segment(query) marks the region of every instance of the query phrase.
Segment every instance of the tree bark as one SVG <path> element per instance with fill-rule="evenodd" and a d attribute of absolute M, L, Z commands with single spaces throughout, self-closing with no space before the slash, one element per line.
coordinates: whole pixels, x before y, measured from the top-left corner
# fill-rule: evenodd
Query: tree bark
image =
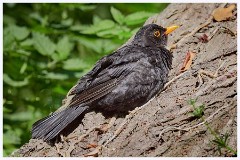
<path fill-rule="evenodd" d="M 40 140 L 32 139 L 11 155 L 14 156 L 165 156 L 234 156 L 234 154 L 225 148 L 221 149 L 221 155 L 218 151 L 218 146 L 213 141 L 216 135 L 221 136 L 228 134 L 227 145 L 237 151 L 237 41 L 237 13 L 236 8 L 233 12 L 233 16 L 225 21 L 218 22 L 213 20 L 212 13 L 216 8 L 222 7 L 226 7 L 230 4 L 170 4 L 164 11 L 157 15 L 148 19 L 145 24 L 154 22 L 165 27 L 175 24 L 181 27 L 169 36 L 169 46 L 174 57 L 173 62 L 173 68 L 170 73 L 169 78 L 170 84 L 155 98 L 147 104 L 142 107 L 138 108 L 125 117 L 105 117 L 100 113 L 91 112 L 86 114 L 81 124 L 62 141 L 54 144 L 49 144 Z M 196 107 L 204 104 L 204 114 L 202 118 L 193 117 L 193 107 L 188 104 L 188 100 L 197 98 Z M 195 55 L 190 69 L 180 74 L 187 52 L 193 52 Z"/>

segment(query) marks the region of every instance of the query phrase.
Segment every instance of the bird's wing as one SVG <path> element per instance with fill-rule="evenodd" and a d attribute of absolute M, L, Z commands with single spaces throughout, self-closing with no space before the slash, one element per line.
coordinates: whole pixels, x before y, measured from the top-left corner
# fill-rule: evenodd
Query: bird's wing
<path fill-rule="evenodd" d="M 86 87 L 84 91 L 82 91 L 79 93 L 75 93 L 69 105 L 70 106 L 77 106 L 80 104 L 85 103 L 87 104 L 96 100 L 106 95 L 112 91 L 127 74 L 129 74 L 132 68 L 130 66 L 124 65 L 126 66 L 120 66 L 112 68 L 107 68 L 109 69 L 104 70 L 97 75 L 89 86 Z"/>
<path fill-rule="evenodd" d="M 121 63 L 122 59 L 120 58 L 125 52 L 129 52 L 126 50 L 119 50 L 112 54 L 104 57 L 98 61 L 93 69 L 87 74 L 80 79 L 76 86 L 73 87 L 69 93 L 66 98 L 67 103 L 66 103 L 65 107 L 73 106 L 77 106 L 83 103 L 87 104 L 100 98 L 106 95 L 112 91 L 127 74 L 129 74 L 132 69 L 133 65 L 129 65 L 127 64 L 134 61 L 131 58 L 127 63 L 126 58 L 124 62 L 125 63 Z M 129 55 L 125 57 L 131 57 Z M 119 62 L 117 63 L 114 62 Z"/>
<path fill-rule="evenodd" d="M 92 70 L 90 71 L 79 80 L 76 85 L 71 88 L 68 94 L 69 95 L 73 95 L 77 93 L 79 93 L 85 90 L 85 88 L 87 88 L 98 74 L 103 70 L 110 66 L 113 62 L 114 61 L 113 54 L 105 56 L 104 57 L 97 61 L 97 62 Z"/>

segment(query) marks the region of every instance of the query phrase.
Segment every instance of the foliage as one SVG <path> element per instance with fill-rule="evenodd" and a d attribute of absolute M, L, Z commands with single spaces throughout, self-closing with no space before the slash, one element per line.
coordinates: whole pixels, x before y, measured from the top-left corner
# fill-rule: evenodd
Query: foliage
<path fill-rule="evenodd" d="M 201 118 L 204 114 L 204 112 L 205 106 L 203 104 L 199 106 L 196 107 L 195 104 L 197 100 L 198 99 L 190 99 L 188 102 L 191 106 L 192 104 L 193 110 L 194 108 L 193 112 L 191 112 L 192 115 L 197 118 Z"/>
<path fill-rule="evenodd" d="M 222 155 L 221 150 L 225 148 L 235 154 L 233 155 L 236 156 L 237 156 L 237 151 L 235 151 L 230 147 L 228 146 L 227 141 L 229 137 L 229 135 L 230 134 L 226 133 L 223 135 L 219 136 L 215 136 L 215 139 L 211 141 L 217 145 L 217 149 L 220 155 Z"/>
<path fill-rule="evenodd" d="M 224 149 L 225 149 L 229 151 L 235 155 L 233 156 L 237 156 L 237 151 L 233 150 L 228 144 L 227 141 L 229 137 L 229 135 L 230 134 L 226 133 L 222 136 L 222 135 L 217 134 L 217 132 L 213 130 L 213 129 L 206 120 L 203 116 L 204 112 L 205 105 L 203 104 L 197 107 L 196 106 L 197 99 L 190 99 L 189 101 L 188 99 L 188 104 L 190 104 L 193 108 L 193 112 L 191 112 L 195 118 L 200 118 L 203 123 L 204 121 L 204 124 L 207 128 L 210 133 L 214 136 L 214 140 L 212 140 L 212 144 L 213 142 L 216 146 L 217 144 L 217 149 L 221 157 L 222 154 L 221 150 Z"/>
<path fill-rule="evenodd" d="M 168 4 L 69 4 L 12 4 L 3 4 L 4 11 L 3 20 L 3 36 L 4 40 L 3 47 L 3 62 L 4 72 L 3 76 L 4 86 L 3 90 L 4 96 L 3 103 L 4 123 L 3 127 L 4 151 L 4 156 L 8 155 L 14 150 L 29 140 L 31 136 L 30 130 L 33 123 L 58 108 L 62 100 L 68 91 L 76 82 L 80 77 L 90 70 L 95 62 L 103 56 L 110 53 L 119 47 L 137 31 L 142 25 L 148 17 L 160 12 Z"/>

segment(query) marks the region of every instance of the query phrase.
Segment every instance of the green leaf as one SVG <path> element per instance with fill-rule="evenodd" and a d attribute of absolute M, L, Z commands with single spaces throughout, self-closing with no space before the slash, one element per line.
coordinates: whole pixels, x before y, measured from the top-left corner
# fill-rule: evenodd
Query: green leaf
<path fill-rule="evenodd" d="M 195 104 L 197 100 L 198 99 L 189 99 L 188 102 L 189 105 L 191 105 L 195 106 Z"/>
<path fill-rule="evenodd" d="M 64 86 L 58 85 L 54 87 L 53 90 L 55 93 L 59 94 L 66 95 L 67 91 L 68 90 L 66 90 L 62 87 Z"/>
<path fill-rule="evenodd" d="M 224 143 L 227 144 L 227 141 L 229 137 L 229 135 L 230 134 L 226 133 L 224 135 Z"/>
<path fill-rule="evenodd" d="M 85 37 L 79 37 L 78 36 L 77 41 L 79 41 L 80 44 L 85 46 L 86 47 L 91 49 L 98 53 L 102 53 L 102 41 L 104 40 L 100 39 Z"/>
<path fill-rule="evenodd" d="M 58 55 L 57 59 L 54 60 L 62 60 L 66 59 L 69 55 L 71 51 L 72 50 L 74 45 L 72 45 L 74 44 L 70 42 L 68 37 L 66 36 L 65 36 L 57 43 L 56 50 L 58 54 L 56 55 Z"/>
<path fill-rule="evenodd" d="M 118 30 L 117 32 L 114 28 L 112 29 L 101 31 L 95 34 L 99 37 L 106 38 L 110 38 L 115 37 L 122 32 Z"/>
<path fill-rule="evenodd" d="M 85 4 L 80 6 L 79 5 L 79 9 L 81 9 L 83 11 L 89 11 L 93 10 L 98 6 L 94 5 Z"/>
<path fill-rule="evenodd" d="M 68 75 L 64 74 L 51 72 L 46 72 L 48 73 L 44 73 L 46 74 L 45 78 L 50 79 L 61 80 L 65 80 L 69 78 Z"/>
<path fill-rule="evenodd" d="M 76 25 L 72 25 L 69 29 L 73 31 L 80 31 L 85 30 L 89 28 L 89 25 L 80 24 L 82 25 L 77 24 Z"/>
<path fill-rule="evenodd" d="M 127 16 L 126 15 L 125 21 L 127 25 L 133 25 L 140 24 L 146 21 L 149 17 L 154 15 L 155 14 L 157 13 L 153 13 L 142 11 L 140 12 L 136 12 L 131 14 Z"/>
<path fill-rule="evenodd" d="M 29 111 L 26 111 L 22 112 L 17 112 L 10 114 L 5 115 L 4 118 L 9 119 L 7 120 L 18 121 L 28 121 L 33 119 L 33 114 Z"/>
<path fill-rule="evenodd" d="M 105 54 L 108 54 L 112 52 L 121 46 L 121 44 L 115 43 L 113 41 L 109 40 L 105 40 L 103 44 L 103 51 L 101 51 Z"/>
<path fill-rule="evenodd" d="M 60 23 L 64 26 L 71 26 L 73 23 L 73 19 L 69 18 L 65 20 L 60 21 L 62 22 Z"/>
<path fill-rule="evenodd" d="M 89 70 L 90 69 L 86 69 L 81 72 L 76 72 L 74 73 L 74 77 L 79 78 L 85 75 Z"/>
<path fill-rule="evenodd" d="M 3 76 L 3 81 L 7 84 L 13 87 L 22 87 L 28 85 L 29 81 L 28 82 L 29 77 L 27 77 L 22 81 L 16 81 L 12 79 L 7 75 L 9 74 L 4 73 Z"/>
<path fill-rule="evenodd" d="M 138 28 L 134 28 L 131 32 L 131 35 L 135 35 L 140 28 L 141 27 L 136 27 Z"/>
<path fill-rule="evenodd" d="M 19 44 L 22 46 L 32 46 L 33 44 L 33 39 L 27 39 L 23 41 Z"/>
<path fill-rule="evenodd" d="M 14 35 L 12 33 L 10 28 L 9 27 L 5 29 L 4 28 L 3 36 L 4 34 L 3 39 L 3 44 L 4 50 L 11 49 L 13 46 L 13 44 L 15 41 Z"/>
<path fill-rule="evenodd" d="M 86 34 L 95 34 L 99 32 L 100 31 L 106 30 L 114 27 L 115 25 L 115 23 L 113 21 L 109 20 L 104 20 L 96 24 L 90 26 L 84 30 L 81 31 L 81 33 Z"/>
<path fill-rule="evenodd" d="M 91 49 L 96 52 L 102 55 L 108 54 L 108 53 L 112 52 L 112 51 L 117 49 L 122 43 L 118 41 L 116 41 L 116 42 L 111 39 L 102 39 L 90 38 L 84 37 L 80 37 L 77 39 L 81 45 L 83 45 L 88 48 Z M 94 54 L 96 54 L 95 52 Z"/>
<path fill-rule="evenodd" d="M 115 21 L 122 25 L 124 23 L 124 19 L 125 17 L 124 16 L 120 11 L 113 7 L 112 6 L 110 10 L 113 17 Z"/>
<path fill-rule="evenodd" d="M 20 73 L 23 74 L 27 68 L 27 64 L 28 63 L 24 62 L 20 70 Z"/>
<path fill-rule="evenodd" d="M 49 39 L 50 38 L 42 34 L 36 32 L 34 33 L 33 34 L 33 43 L 36 50 L 41 54 L 45 56 L 48 56 L 54 53 L 56 47 L 54 43 Z"/>
<path fill-rule="evenodd" d="M 16 53 L 21 54 L 25 56 L 30 56 L 31 54 L 31 52 L 29 51 L 24 50 L 20 49 L 16 51 L 18 52 Z"/>
<path fill-rule="evenodd" d="M 20 41 L 21 40 L 25 39 L 30 33 L 28 29 L 25 27 L 14 26 L 16 25 L 12 26 L 11 25 L 11 29 L 12 33 L 16 39 Z"/>
<path fill-rule="evenodd" d="M 7 106 L 3 106 L 3 113 L 5 114 L 13 112 L 12 111 L 11 109 L 7 108 L 5 107 Z"/>
<path fill-rule="evenodd" d="M 4 14 L 3 15 L 3 24 L 6 25 L 13 25 L 17 22 L 16 21 L 15 17 L 12 17 L 8 15 Z"/>
<path fill-rule="evenodd" d="M 48 15 L 42 16 L 43 15 L 39 15 L 41 14 L 37 12 L 34 12 L 29 14 L 29 18 L 36 20 L 39 22 L 40 22 L 41 26 L 46 26 L 48 23 Z"/>
<path fill-rule="evenodd" d="M 83 70 L 90 67 L 91 66 L 80 59 L 72 58 L 74 59 L 68 59 L 68 60 L 64 62 L 63 68 L 66 70 Z"/>
<path fill-rule="evenodd" d="M 21 139 L 19 138 L 19 134 L 18 136 L 13 130 L 8 130 L 7 132 L 3 133 L 4 146 L 5 145 L 20 144 L 21 143 Z"/>
<path fill-rule="evenodd" d="M 93 24 L 96 24 L 101 22 L 103 20 L 97 15 L 93 15 Z"/>
<path fill-rule="evenodd" d="M 114 28 L 98 32 L 97 35 L 100 37 L 107 38 L 118 37 L 120 39 L 128 39 L 130 38 L 132 34 L 131 35 L 130 29 L 124 26 L 115 26 Z"/>
<path fill-rule="evenodd" d="M 191 113 L 195 116 L 195 117 L 200 118 L 204 115 L 204 110 L 205 106 L 203 105 L 201 105 L 199 106 L 193 109 L 195 110 Z M 195 100 L 191 102 L 195 102 L 194 103 L 192 106 L 194 107 L 196 101 Z"/>

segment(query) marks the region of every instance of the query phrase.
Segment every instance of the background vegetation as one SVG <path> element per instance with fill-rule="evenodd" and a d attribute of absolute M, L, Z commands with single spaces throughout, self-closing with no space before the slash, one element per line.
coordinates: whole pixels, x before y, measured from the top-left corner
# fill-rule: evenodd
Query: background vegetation
<path fill-rule="evenodd" d="M 3 26 L 4 38 L 3 48 L 3 79 L 4 83 L 3 90 L 4 95 L 3 104 L 3 122 L 4 156 L 9 155 L 11 152 L 25 143 L 32 137 L 30 131 L 33 123 L 37 120 L 47 115 L 55 110 L 60 106 L 62 100 L 70 88 L 76 83 L 79 78 L 91 69 L 96 61 L 103 56 L 110 53 L 119 47 L 135 33 L 143 24 L 148 17 L 163 10 L 168 4 L 144 4 L 4 4 Z"/>

